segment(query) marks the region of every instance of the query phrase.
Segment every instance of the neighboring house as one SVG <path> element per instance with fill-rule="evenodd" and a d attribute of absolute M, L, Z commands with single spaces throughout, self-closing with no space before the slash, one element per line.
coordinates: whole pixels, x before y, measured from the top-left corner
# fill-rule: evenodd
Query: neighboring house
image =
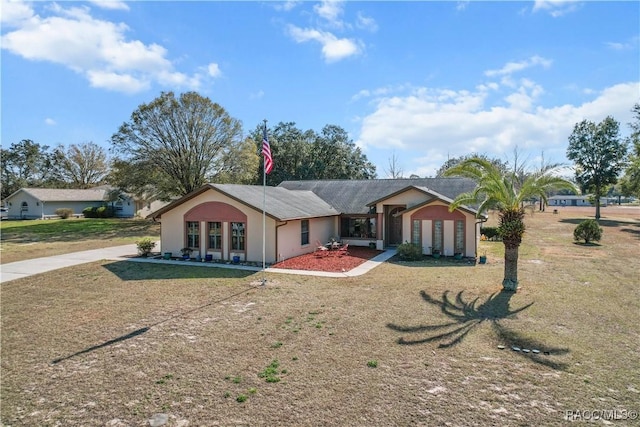
<path fill-rule="evenodd" d="M 136 213 L 136 203 L 129 195 L 123 195 L 115 202 L 107 202 L 107 195 L 110 190 L 110 187 L 103 186 L 90 189 L 61 189 L 39 188 L 23 188 L 15 192 L 6 198 L 5 202 L 8 207 L 8 215 L 10 219 L 43 219 L 57 217 L 55 211 L 60 208 L 71 208 L 76 215 L 81 214 L 84 209 L 91 206 L 99 207 L 107 205 L 115 207 L 115 217 L 133 217 Z"/>
<path fill-rule="evenodd" d="M 548 198 L 548 206 L 593 206 L 589 199 L 590 195 L 556 195 Z M 601 203 L 606 203 L 606 198 L 601 199 Z"/>
<path fill-rule="evenodd" d="M 464 207 L 449 213 L 448 207 L 458 194 L 472 190 L 476 186 L 472 180 L 458 178 L 427 178 L 422 179 L 287 181 L 276 187 L 224 184 L 209 184 L 161 208 L 150 216 L 161 221 L 161 246 L 163 251 L 178 254 L 182 248 L 187 247 L 193 250 L 192 256 L 211 254 L 214 259 L 229 260 L 236 256 L 245 261 L 261 261 L 263 248 L 263 203 L 265 210 L 265 261 L 270 263 L 315 251 L 318 242 L 325 243 L 332 237 L 352 246 L 369 246 L 371 242 L 379 249 L 407 242 L 419 244 L 427 255 L 437 248 L 444 255 L 461 254 L 475 258 L 480 235 L 476 209 Z"/>
<path fill-rule="evenodd" d="M 157 200 L 150 202 L 138 200 L 134 200 L 135 204 L 135 210 L 136 214 L 135 215 L 142 218 L 146 218 L 152 215 L 156 211 L 168 204 L 168 202 Z"/>

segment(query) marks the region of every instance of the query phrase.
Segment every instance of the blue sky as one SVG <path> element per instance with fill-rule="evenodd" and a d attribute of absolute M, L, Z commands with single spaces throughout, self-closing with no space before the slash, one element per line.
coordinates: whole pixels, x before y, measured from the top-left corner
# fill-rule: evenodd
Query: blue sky
<path fill-rule="evenodd" d="M 566 163 L 567 140 L 575 124 L 584 119 L 599 122 L 609 114 L 619 121 L 626 136 L 633 104 L 640 101 L 640 2 L 541 1 L 519 2 L 383 2 L 379 1 L 283 2 L 144 1 L 28 2 L 1 0 L 2 147 L 26 138 L 48 146 L 94 142 L 108 149 L 110 137 L 140 104 L 150 102 L 163 91 L 196 91 L 224 107 L 230 115 L 242 121 L 245 134 L 250 132 L 266 118 L 270 127 L 280 122 L 295 122 L 299 129 L 320 131 L 327 124 L 342 126 L 377 168 L 379 177 L 386 177 L 392 157 L 404 175 L 430 176 L 449 158 L 476 152 L 509 161 L 515 148 L 535 167 L 542 152 L 546 161 Z"/>

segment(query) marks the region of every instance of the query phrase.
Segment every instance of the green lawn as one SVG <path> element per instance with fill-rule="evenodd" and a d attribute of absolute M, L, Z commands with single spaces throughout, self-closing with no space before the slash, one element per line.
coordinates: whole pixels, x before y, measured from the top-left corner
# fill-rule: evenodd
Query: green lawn
<path fill-rule="evenodd" d="M 159 238 L 159 224 L 148 220 L 134 219 L 54 219 L 50 220 L 34 220 L 4 221 L 0 222 L 0 245 L 1 263 L 5 263 L 45 256 L 56 255 L 76 251 L 133 243 L 143 237 Z"/>

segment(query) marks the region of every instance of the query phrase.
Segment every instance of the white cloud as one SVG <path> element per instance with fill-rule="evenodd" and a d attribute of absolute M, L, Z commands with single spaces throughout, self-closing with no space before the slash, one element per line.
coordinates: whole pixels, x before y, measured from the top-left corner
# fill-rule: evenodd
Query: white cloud
<path fill-rule="evenodd" d="M 14 26 L 33 17 L 33 11 L 29 5 L 21 1 L 1 0 L 0 3 L 0 7 L 2 12 L 0 15 L 0 22 L 4 25 Z"/>
<path fill-rule="evenodd" d="M 385 95 L 375 100 L 375 110 L 361 120 L 359 135 L 355 143 L 366 152 L 374 150 L 379 154 L 394 149 L 400 158 L 409 157 L 412 163 L 405 166 L 406 175 L 413 173 L 423 176 L 431 176 L 446 160 L 447 156 L 456 157 L 472 153 L 479 153 L 506 160 L 512 154 L 515 147 L 532 155 L 536 155 L 543 151 L 548 159 L 554 162 L 564 162 L 568 138 L 575 124 L 585 119 L 600 122 L 609 114 L 622 124 L 631 121 L 631 108 L 637 99 L 640 88 L 640 82 L 621 83 L 600 91 L 588 102 L 578 105 L 542 106 L 537 101 L 537 97 L 543 92 L 543 88 L 531 81 L 523 79 L 518 87 L 502 99 L 493 100 L 494 90 L 486 85 L 480 85 L 473 91 L 460 90 L 456 91 L 432 88 L 414 88 L 409 95 Z"/>
<path fill-rule="evenodd" d="M 575 11 L 579 9 L 581 5 L 580 1 L 572 0 L 535 0 L 533 10 L 534 12 L 541 11 L 545 11 L 549 13 L 552 17 L 559 17 Z"/>
<path fill-rule="evenodd" d="M 279 10 L 287 12 L 293 10 L 299 3 L 300 5 L 300 1 L 294 0 L 287 0 L 289 1 L 279 2 L 274 2 L 272 3 L 273 7 L 275 10 Z"/>
<path fill-rule="evenodd" d="M 210 77 L 218 77 L 222 75 L 222 73 L 217 63 L 210 63 L 207 68 L 207 71 Z"/>
<path fill-rule="evenodd" d="M 324 0 L 313 6 L 314 15 L 320 19 L 314 19 L 311 27 L 305 28 L 292 24 L 287 25 L 287 33 L 298 43 L 313 41 L 320 42 L 322 54 L 326 62 L 334 62 L 363 53 L 364 43 L 358 39 L 346 37 L 339 37 L 336 32 L 354 31 L 354 26 L 358 29 L 374 32 L 378 29 L 376 21 L 358 11 L 355 24 L 345 23 L 342 19 L 344 12 L 344 0 Z"/>
<path fill-rule="evenodd" d="M 496 70 L 489 70 L 485 71 L 485 75 L 489 77 L 498 76 L 508 76 L 516 72 L 518 72 L 534 66 L 540 65 L 544 68 L 548 68 L 552 65 L 552 61 L 536 55 L 531 57 L 528 59 L 518 62 L 510 62 L 504 65 L 503 68 Z"/>
<path fill-rule="evenodd" d="M 330 24 L 336 27 L 341 28 L 344 24 L 341 19 L 343 12 L 343 2 L 340 0 L 324 0 L 319 4 L 314 6 L 313 8 L 317 15 L 326 20 Z"/>
<path fill-rule="evenodd" d="M 149 81 L 137 78 L 127 74 L 120 74 L 115 72 L 96 70 L 88 70 L 86 74 L 92 87 L 104 89 L 116 90 L 120 92 L 128 93 L 132 94 L 146 90 L 150 87 Z"/>
<path fill-rule="evenodd" d="M 89 0 L 90 3 L 96 6 L 104 9 L 115 10 L 129 10 L 129 6 L 123 1 L 115 0 Z"/>
<path fill-rule="evenodd" d="M 262 90 L 257 90 L 259 91 L 255 92 L 249 94 L 249 98 L 253 100 L 258 99 L 260 99 L 264 97 L 264 91 Z"/>
<path fill-rule="evenodd" d="M 96 19 L 91 16 L 88 7 L 64 7 L 54 3 L 50 8 L 51 16 L 43 17 L 34 14 L 33 10 L 27 11 L 13 8 L 10 14 L 17 29 L 6 33 L 1 38 L 2 48 L 30 60 L 47 61 L 63 65 L 85 77 L 93 87 L 128 93 L 133 93 L 149 89 L 153 83 L 197 89 L 200 85 L 202 76 L 198 74 L 191 76 L 175 71 L 173 63 L 167 58 L 168 52 L 164 47 L 157 44 L 146 44 L 138 40 L 128 40 L 126 34 L 129 29 L 125 24 Z"/>
<path fill-rule="evenodd" d="M 613 50 L 621 51 L 626 50 L 630 50 L 638 46 L 638 42 L 640 41 L 640 36 L 636 36 L 631 38 L 627 41 L 621 42 L 609 42 L 605 43 L 607 47 Z"/>
<path fill-rule="evenodd" d="M 289 27 L 289 33 L 297 43 L 303 43 L 309 41 L 314 41 L 319 42 L 322 46 L 322 54 L 327 62 L 334 62 L 352 56 L 359 54 L 361 51 L 361 46 L 358 42 L 351 39 L 343 38 L 338 38 L 331 33 L 313 29 L 304 29 L 291 25 Z"/>
<path fill-rule="evenodd" d="M 45 122 L 46 125 L 51 126 L 55 126 L 57 123 L 54 119 L 50 118 L 46 118 L 44 122 Z"/>
<path fill-rule="evenodd" d="M 629 47 L 629 46 L 623 43 L 615 42 L 607 42 L 606 45 L 610 48 L 614 50 L 623 50 Z"/>
<path fill-rule="evenodd" d="M 471 1 L 458 1 L 456 5 L 456 10 L 461 11 L 462 11 L 466 10 L 470 2 Z"/>
<path fill-rule="evenodd" d="M 356 28 L 363 29 L 373 32 L 377 32 L 378 28 L 377 22 L 373 18 L 363 15 L 362 12 L 357 12 Z"/>

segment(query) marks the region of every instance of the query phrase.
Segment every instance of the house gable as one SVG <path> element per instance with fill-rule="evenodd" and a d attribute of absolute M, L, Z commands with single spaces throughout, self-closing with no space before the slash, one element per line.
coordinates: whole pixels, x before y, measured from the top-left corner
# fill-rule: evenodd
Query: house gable
<path fill-rule="evenodd" d="M 208 184 L 158 210 L 152 214 L 152 218 L 160 218 L 168 212 L 196 197 L 210 190 L 214 191 L 247 207 L 261 213 L 264 207 L 266 215 L 275 220 L 282 221 L 297 219 L 323 217 L 340 215 L 337 211 L 311 191 L 293 191 L 278 187 L 265 187 L 254 185 L 220 184 Z"/>
<path fill-rule="evenodd" d="M 404 205 L 408 211 L 423 206 L 433 203 L 435 201 L 439 201 L 448 207 L 454 200 L 425 187 L 412 186 L 408 186 L 374 201 L 367 205 L 371 207 L 375 206 L 379 212 L 383 205 Z M 461 210 L 476 215 L 479 213 L 475 210 L 466 206 L 461 206 L 456 210 Z"/>
<path fill-rule="evenodd" d="M 458 210 L 450 212 L 447 206 L 443 205 L 431 205 L 424 206 L 416 210 L 413 210 L 409 217 L 413 220 L 431 220 L 435 219 L 450 220 L 465 220 L 466 218 L 464 214 Z"/>
<path fill-rule="evenodd" d="M 479 225 L 474 211 L 458 209 L 450 211 L 447 203 L 438 199 L 434 199 L 429 202 L 415 206 L 403 212 L 403 223 L 405 227 L 404 234 L 406 241 L 419 244 L 423 249 L 423 253 L 428 254 L 432 253 L 434 249 L 439 249 L 443 255 L 450 255 L 461 253 L 466 257 L 475 257 L 479 236 Z"/>
<path fill-rule="evenodd" d="M 239 222 L 246 221 L 247 215 L 239 209 L 227 203 L 216 201 L 204 202 L 188 210 L 184 215 L 184 221 L 214 221 Z"/>

